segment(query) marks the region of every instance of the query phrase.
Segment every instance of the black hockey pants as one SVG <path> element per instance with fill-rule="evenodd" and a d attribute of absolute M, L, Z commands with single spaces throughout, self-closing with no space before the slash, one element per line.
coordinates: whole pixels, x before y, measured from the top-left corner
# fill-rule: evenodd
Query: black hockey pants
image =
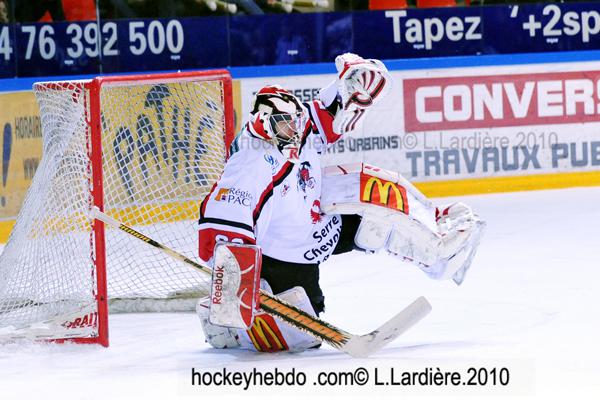
<path fill-rule="evenodd" d="M 261 277 L 267 281 L 275 294 L 283 292 L 296 286 L 300 286 L 304 288 L 315 311 L 318 314 L 324 311 L 324 296 L 319 283 L 319 263 L 305 264 L 293 263 L 279 260 L 263 255 L 262 260 L 262 268 Z M 342 229 L 338 243 L 335 248 L 333 254 L 341 254 L 351 251 L 354 247 L 354 238 L 361 219 L 359 215 L 342 215 Z"/>

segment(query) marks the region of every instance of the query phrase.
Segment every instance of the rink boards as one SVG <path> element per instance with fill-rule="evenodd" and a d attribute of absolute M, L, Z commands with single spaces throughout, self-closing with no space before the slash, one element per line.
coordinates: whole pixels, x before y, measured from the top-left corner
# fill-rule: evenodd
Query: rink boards
<path fill-rule="evenodd" d="M 600 52 L 570 52 L 532 55 L 461 57 L 454 58 L 386 61 L 393 79 L 393 88 L 389 96 L 365 116 L 362 126 L 330 148 L 324 158 L 327 165 L 362 162 L 397 171 L 413 182 L 429 197 L 566 187 L 600 185 L 600 69 Z M 2 152 L 2 184 L 0 188 L 0 241 L 6 240 L 41 156 L 41 132 L 38 112 L 33 95 L 28 89 L 33 81 L 20 79 L 3 86 L 8 92 L 0 93 L 0 120 Z M 232 68 L 235 112 L 237 132 L 247 116 L 254 93 L 264 84 L 277 83 L 289 89 L 303 101 L 310 101 L 318 95 L 318 90 L 335 78 L 334 64 L 307 64 L 272 67 Z"/>
<path fill-rule="evenodd" d="M 594 185 L 600 184 L 600 62 L 573 62 L 522 65 L 446 68 L 392 71 L 393 91 L 377 108 L 367 113 L 362 127 L 332 146 L 325 157 L 327 164 L 341 164 L 360 161 L 397 171 L 414 182 L 429 195 L 438 196 Z M 335 76 L 322 74 L 288 77 L 242 79 L 242 113 L 249 108 L 253 94 L 264 84 L 276 81 L 287 87 L 304 100 L 310 100 L 319 87 L 326 85 Z"/>

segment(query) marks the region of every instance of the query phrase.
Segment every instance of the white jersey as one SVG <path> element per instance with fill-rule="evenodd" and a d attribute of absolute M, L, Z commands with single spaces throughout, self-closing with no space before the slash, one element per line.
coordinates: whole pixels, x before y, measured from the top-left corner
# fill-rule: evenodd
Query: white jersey
<path fill-rule="evenodd" d="M 321 170 L 321 155 L 328 145 L 341 137 L 333 132 L 332 125 L 333 118 L 324 108 L 320 101 L 316 100 L 308 105 L 310 120 L 307 124 L 296 164 L 289 161 L 276 146 L 262 139 L 254 137 L 245 127 L 232 144 L 231 153 L 221 177 L 201 204 L 199 225 L 200 257 L 206 261 L 211 258 L 215 242 L 221 240 L 255 243 L 261 247 L 263 254 L 279 260 L 297 263 L 318 263 L 323 261 L 332 253 L 338 242 L 341 230 L 341 216 L 321 215 L 320 204 L 322 177 Z"/>

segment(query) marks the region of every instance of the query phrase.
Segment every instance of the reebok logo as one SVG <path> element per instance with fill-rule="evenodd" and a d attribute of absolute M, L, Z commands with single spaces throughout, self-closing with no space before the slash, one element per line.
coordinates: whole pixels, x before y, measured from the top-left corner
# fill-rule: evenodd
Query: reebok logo
<path fill-rule="evenodd" d="M 214 268 L 213 275 L 214 278 L 212 284 L 213 284 L 212 303 L 215 304 L 221 304 L 223 294 L 222 289 L 223 291 L 223 286 L 224 268 L 221 266 Z"/>

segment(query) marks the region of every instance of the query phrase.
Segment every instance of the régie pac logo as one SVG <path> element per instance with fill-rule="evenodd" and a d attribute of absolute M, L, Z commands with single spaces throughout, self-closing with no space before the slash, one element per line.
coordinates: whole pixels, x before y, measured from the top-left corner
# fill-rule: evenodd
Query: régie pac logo
<path fill-rule="evenodd" d="M 232 204 L 238 204 L 243 206 L 250 207 L 252 200 L 252 196 L 249 192 L 234 188 L 220 188 L 214 197 L 215 201 L 220 202 L 224 202 Z"/>

